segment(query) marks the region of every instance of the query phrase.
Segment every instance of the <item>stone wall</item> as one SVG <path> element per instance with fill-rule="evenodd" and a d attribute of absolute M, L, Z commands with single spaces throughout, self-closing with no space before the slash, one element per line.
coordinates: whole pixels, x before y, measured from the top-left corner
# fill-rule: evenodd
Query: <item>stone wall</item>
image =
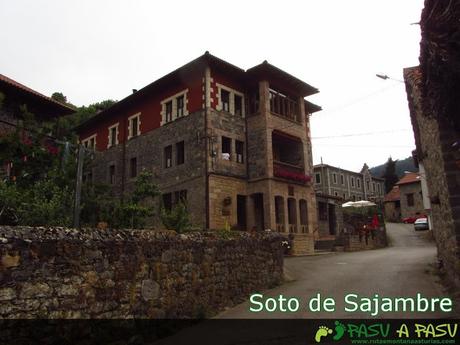
<path fill-rule="evenodd" d="M 215 233 L 199 233 L 180 235 L 144 230 L 110 230 L 15 227 L 0 227 L 0 318 L 189 318 L 211 316 L 226 307 L 241 302 L 254 292 L 273 287 L 281 282 L 283 273 L 282 237 L 275 233 L 250 234 L 242 233 L 231 239 Z"/>
<path fill-rule="evenodd" d="M 344 234 L 343 243 L 344 251 L 356 251 L 374 249 L 383 248 L 388 245 L 387 241 L 386 232 L 384 228 L 382 229 L 376 230 L 366 236 L 365 234 L 360 235 L 356 234 Z"/>

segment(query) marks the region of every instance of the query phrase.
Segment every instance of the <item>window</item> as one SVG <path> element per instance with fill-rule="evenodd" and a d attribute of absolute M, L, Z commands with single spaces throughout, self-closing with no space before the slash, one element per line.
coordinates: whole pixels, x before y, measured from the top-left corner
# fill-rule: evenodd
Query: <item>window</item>
<path fill-rule="evenodd" d="M 411 207 L 414 206 L 414 194 L 412 193 L 408 193 L 410 194 L 406 194 L 407 206 Z"/>
<path fill-rule="evenodd" d="M 354 177 L 351 177 L 351 187 L 355 187 L 355 181 Z"/>
<path fill-rule="evenodd" d="M 108 148 L 109 148 L 118 144 L 118 123 L 110 127 L 109 128 L 109 133 Z"/>
<path fill-rule="evenodd" d="M 164 148 L 164 164 L 165 168 L 170 168 L 172 165 L 172 145 L 170 145 Z"/>
<path fill-rule="evenodd" d="M 333 183 L 336 184 L 337 184 L 337 177 L 336 173 L 333 173 L 332 175 L 333 179 Z"/>
<path fill-rule="evenodd" d="M 341 174 L 340 178 L 342 186 L 343 185 L 345 185 L 345 179 L 343 174 Z"/>
<path fill-rule="evenodd" d="M 162 195 L 163 208 L 169 211 L 171 211 L 172 207 L 172 194 L 170 193 L 166 193 Z"/>
<path fill-rule="evenodd" d="M 82 144 L 85 148 L 95 150 L 96 148 L 96 134 L 81 141 Z"/>
<path fill-rule="evenodd" d="M 220 95 L 221 99 L 222 109 L 224 111 L 230 112 L 230 95 L 229 91 L 222 89 L 221 90 Z"/>
<path fill-rule="evenodd" d="M 235 94 L 234 97 L 234 111 L 235 115 L 242 116 L 243 114 L 243 110 L 242 112 L 243 106 L 243 100 L 241 96 Z"/>
<path fill-rule="evenodd" d="M 357 183 L 357 187 L 360 188 L 361 188 L 361 181 L 358 177 L 356 181 Z"/>
<path fill-rule="evenodd" d="M 128 139 L 130 139 L 134 137 L 137 137 L 140 133 L 140 113 L 139 113 L 128 118 Z"/>
<path fill-rule="evenodd" d="M 236 159 L 238 163 L 244 163 L 244 142 L 236 140 L 235 144 L 236 152 Z"/>
<path fill-rule="evenodd" d="M 137 159 L 138 158 L 134 157 L 130 159 L 130 176 L 131 178 L 135 178 L 137 175 Z"/>
<path fill-rule="evenodd" d="M 319 220 L 327 220 L 328 216 L 328 207 L 326 203 L 322 202 L 318 202 L 318 214 Z"/>
<path fill-rule="evenodd" d="M 339 195 L 338 192 L 334 192 L 334 195 L 337 196 Z"/>
<path fill-rule="evenodd" d="M 176 98 L 177 106 L 177 112 L 176 116 L 179 117 L 185 116 L 184 115 L 184 95 L 182 95 Z"/>
<path fill-rule="evenodd" d="M 375 192 L 376 188 L 375 183 L 374 181 L 372 184 L 372 191 Z"/>
<path fill-rule="evenodd" d="M 161 101 L 162 110 L 161 111 L 161 116 L 162 118 L 161 125 L 168 123 L 184 116 L 188 115 L 187 106 L 187 95 L 188 89 L 179 92 Z"/>
<path fill-rule="evenodd" d="M 181 203 L 186 204 L 187 198 L 187 190 L 182 190 L 174 192 L 174 203 L 177 204 L 180 202 Z"/>
<path fill-rule="evenodd" d="M 346 197 L 346 193 L 343 193 L 343 199 L 346 200 L 347 198 Z"/>
<path fill-rule="evenodd" d="M 172 121 L 172 101 L 170 101 L 165 104 L 165 122 L 167 123 Z"/>
<path fill-rule="evenodd" d="M 108 181 L 109 179 L 109 184 L 115 184 L 115 164 L 114 166 L 113 164 L 109 166 L 109 174 Z"/>
<path fill-rule="evenodd" d="M 231 150 L 231 139 L 227 137 L 222 136 L 222 143 L 221 147 L 222 159 L 226 160 L 230 160 Z"/>
<path fill-rule="evenodd" d="M 369 180 L 366 180 L 366 190 L 368 190 L 369 192 L 370 188 Z"/>
<path fill-rule="evenodd" d="M 185 161 L 184 142 L 185 141 L 180 141 L 182 142 L 176 143 L 176 164 L 179 165 L 183 164 Z"/>
<path fill-rule="evenodd" d="M 321 182 L 321 175 L 320 173 L 316 173 L 315 176 L 315 183 L 320 184 Z"/>
<path fill-rule="evenodd" d="M 379 182 L 377 185 L 377 194 L 380 195 L 381 193 L 381 186 Z"/>

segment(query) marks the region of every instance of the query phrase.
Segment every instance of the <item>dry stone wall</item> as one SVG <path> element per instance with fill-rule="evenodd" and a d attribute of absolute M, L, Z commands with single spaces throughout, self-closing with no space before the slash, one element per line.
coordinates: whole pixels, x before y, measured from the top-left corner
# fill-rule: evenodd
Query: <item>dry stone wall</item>
<path fill-rule="evenodd" d="M 108 230 L 29 227 L 0 227 L 0 317 L 5 318 L 190 318 L 210 316 L 226 307 L 241 302 L 251 293 L 275 286 L 281 282 L 283 273 L 283 260 L 280 235 L 273 233 L 250 234 L 244 233 L 231 238 L 213 233 L 198 233 L 183 235 L 145 230 Z"/>

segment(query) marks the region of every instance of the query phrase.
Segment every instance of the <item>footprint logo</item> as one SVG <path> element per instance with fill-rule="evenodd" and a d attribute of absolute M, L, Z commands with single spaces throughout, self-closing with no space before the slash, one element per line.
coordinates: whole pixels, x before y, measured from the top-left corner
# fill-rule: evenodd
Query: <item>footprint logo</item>
<path fill-rule="evenodd" d="M 328 334 L 332 334 L 333 331 L 327 327 L 325 326 L 319 326 L 318 330 L 317 331 L 315 336 L 315 340 L 317 343 L 321 342 L 321 338 L 327 336 Z"/>
<path fill-rule="evenodd" d="M 345 325 L 338 321 L 335 321 L 335 333 L 336 333 L 333 338 L 336 341 L 340 340 L 343 336 L 346 330 Z"/>

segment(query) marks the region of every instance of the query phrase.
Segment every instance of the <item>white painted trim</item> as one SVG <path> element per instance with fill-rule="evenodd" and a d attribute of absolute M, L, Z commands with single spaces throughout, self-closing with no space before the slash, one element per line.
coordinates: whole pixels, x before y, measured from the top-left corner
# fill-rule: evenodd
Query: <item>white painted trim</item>
<path fill-rule="evenodd" d="M 241 117 L 244 118 L 245 116 L 245 99 L 244 94 L 234 89 L 228 87 L 224 85 L 217 83 L 216 82 L 217 90 L 217 97 L 218 103 L 216 107 L 216 110 L 218 110 L 222 111 L 221 90 L 225 90 L 225 91 L 229 92 L 229 112 L 233 115 L 235 115 L 235 95 L 240 96 L 242 99 L 242 112 Z"/>
<path fill-rule="evenodd" d="M 136 118 L 138 119 L 137 124 L 137 135 L 138 137 L 141 133 L 140 129 L 141 119 L 141 112 L 139 112 L 129 117 L 128 118 L 128 140 L 130 140 L 133 136 L 131 128 L 132 127 L 131 124 L 133 119 Z"/>
<path fill-rule="evenodd" d="M 188 115 L 189 114 L 188 109 L 188 99 L 187 95 L 189 91 L 188 87 L 187 89 L 181 91 L 165 99 L 160 102 L 162 110 L 161 111 L 161 121 L 160 125 L 162 126 L 168 122 L 165 121 L 166 111 L 166 103 L 172 101 L 172 117 L 170 122 L 174 121 L 175 120 L 180 117 L 178 117 L 177 116 L 177 98 L 181 96 L 184 96 L 184 113 L 182 117 L 184 117 Z"/>
<path fill-rule="evenodd" d="M 91 140 L 94 139 L 94 147 L 91 148 L 94 150 L 96 149 L 97 141 L 97 133 L 96 133 L 82 140 L 81 143 L 83 145 L 86 147 L 89 147 L 90 145 Z M 88 143 L 88 145 L 85 145 L 85 143 Z"/>
<path fill-rule="evenodd" d="M 113 146 L 115 146 L 119 144 L 119 122 L 117 122 L 117 123 L 109 127 L 108 128 L 108 143 L 107 148 L 109 148 Z M 115 136 L 116 141 L 115 144 L 111 142 L 111 130 L 112 128 L 116 128 L 116 138 Z"/>

